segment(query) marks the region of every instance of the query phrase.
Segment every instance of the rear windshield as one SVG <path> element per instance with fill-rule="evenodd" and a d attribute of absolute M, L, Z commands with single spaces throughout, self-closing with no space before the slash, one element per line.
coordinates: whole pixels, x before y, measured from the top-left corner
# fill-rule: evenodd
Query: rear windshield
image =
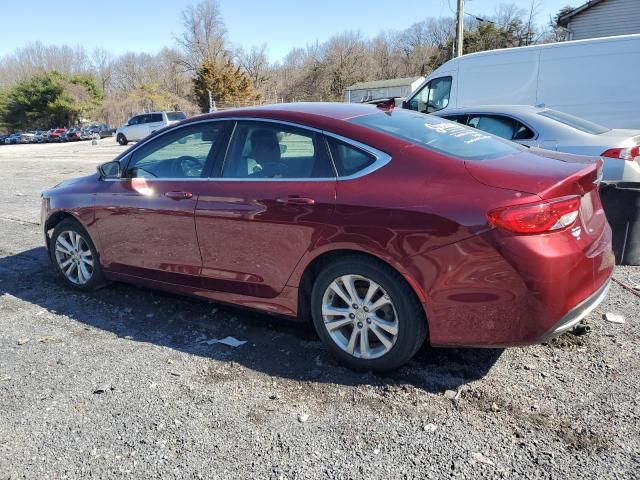
<path fill-rule="evenodd" d="M 610 130 L 610 129 L 589 121 L 576 117 L 572 115 L 557 111 L 548 109 L 537 113 L 540 115 L 559 122 L 584 132 L 596 135 L 604 133 Z"/>
<path fill-rule="evenodd" d="M 183 120 L 187 118 L 184 112 L 168 112 L 166 113 L 168 121 L 178 121 Z"/>
<path fill-rule="evenodd" d="M 517 145 L 481 131 L 433 116 L 407 110 L 395 109 L 387 112 L 362 116 L 351 119 L 351 122 L 398 137 L 425 148 L 467 160 L 484 160 L 517 153 L 522 150 Z"/>

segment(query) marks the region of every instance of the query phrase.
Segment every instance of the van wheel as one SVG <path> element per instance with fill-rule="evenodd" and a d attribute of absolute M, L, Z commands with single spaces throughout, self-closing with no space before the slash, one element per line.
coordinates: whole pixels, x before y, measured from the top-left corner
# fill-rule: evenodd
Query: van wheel
<path fill-rule="evenodd" d="M 127 145 L 128 141 L 124 134 L 120 133 L 119 132 L 116 139 L 119 144 L 123 146 Z"/>
<path fill-rule="evenodd" d="M 422 345 L 427 335 L 427 323 L 422 307 L 415 294 L 402 276 L 390 266 L 366 257 L 351 256 L 329 264 L 318 276 L 312 289 L 311 306 L 314 325 L 318 334 L 330 351 L 346 365 L 357 370 L 387 371 L 395 369 L 408 362 Z"/>

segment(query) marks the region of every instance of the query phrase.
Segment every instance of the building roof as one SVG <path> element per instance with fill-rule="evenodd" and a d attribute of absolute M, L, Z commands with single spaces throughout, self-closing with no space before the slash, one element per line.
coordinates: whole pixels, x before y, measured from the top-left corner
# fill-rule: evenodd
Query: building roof
<path fill-rule="evenodd" d="M 416 75 L 415 77 L 410 77 L 400 78 L 362 82 L 357 83 L 346 88 L 347 91 L 360 90 L 374 89 L 379 88 L 396 87 L 403 86 L 409 86 L 415 82 L 424 78 Z"/>
<path fill-rule="evenodd" d="M 579 14 L 598 4 L 606 0 L 589 0 L 584 4 L 576 8 L 570 12 L 564 15 L 558 19 L 558 25 L 566 27 L 569 22 L 574 16 Z"/>

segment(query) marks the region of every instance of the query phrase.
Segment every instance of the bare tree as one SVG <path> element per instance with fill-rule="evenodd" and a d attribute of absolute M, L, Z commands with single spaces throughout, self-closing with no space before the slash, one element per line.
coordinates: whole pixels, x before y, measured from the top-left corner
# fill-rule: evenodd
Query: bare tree
<path fill-rule="evenodd" d="M 257 91 L 262 92 L 266 82 L 269 80 L 270 72 L 270 65 L 268 55 L 268 47 L 265 42 L 260 46 L 252 46 L 247 52 L 241 47 L 236 50 L 235 56 L 240 66 L 252 81 L 253 86 Z"/>
<path fill-rule="evenodd" d="M 221 59 L 226 52 L 227 32 L 222 16 L 218 0 L 203 0 L 196 5 L 189 6 L 182 11 L 182 23 L 185 31 L 175 39 L 183 52 L 182 64 L 188 71 L 195 71 L 206 60 L 215 62 Z"/>
<path fill-rule="evenodd" d="M 96 76 L 102 88 L 103 92 L 107 92 L 109 90 L 114 71 L 114 58 L 112 53 L 103 48 L 96 48 L 91 55 L 91 59 Z"/>

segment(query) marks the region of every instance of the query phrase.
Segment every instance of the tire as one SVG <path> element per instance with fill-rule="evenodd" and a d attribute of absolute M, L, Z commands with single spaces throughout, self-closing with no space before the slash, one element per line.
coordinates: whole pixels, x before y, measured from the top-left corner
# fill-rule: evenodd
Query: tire
<path fill-rule="evenodd" d="M 119 144 L 123 146 L 127 145 L 128 141 L 124 134 L 120 133 L 119 132 L 116 139 Z"/>
<path fill-rule="evenodd" d="M 92 291 L 102 287 L 108 283 L 104 278 L 96 249 L 90 237 L 84 228 L 77 221 L 70 219 L 66 219 L 59 223 L 54 229 L 50 242 L 50 253 L 52 262 L 58 274 L 68 286 L 81 291 Z M 88 265 L 89 260 L 92 265 Z M 81 239 L 74 242 L 77 238 Z"/>
<path fill-rule="evenodd" d="M 340 259 L 327 265 L 316 278 L 311 295 L 311 308 L 314 325 L 319 336 L 333 355 L 350 368 L 361 371 L 368 370 L 381 372 L 393 370 L 408 362 L 423 344 L 427 334 L 427 323 L 422 306 L 402 275 L 388 265 L 376 260 L 356 255 Z M 348 293 L 347 282 L 354 286 L 358 308 L 348 305 L 345 300 L 353 300 L 353 296 Z M 369 302 L 366 302 L 370 286 L 374 291 Z M 337 328 L 329 329 L 326 325 L 332 323 Z M 328 314 L 331 307 L 338 313 Z M 335 288 L 343 290 L 341 296 Z M 328 306 L 327 311 L 323 312 L 323 306 Z M 356 341 L 352 341 L 355 333 Z"/>

